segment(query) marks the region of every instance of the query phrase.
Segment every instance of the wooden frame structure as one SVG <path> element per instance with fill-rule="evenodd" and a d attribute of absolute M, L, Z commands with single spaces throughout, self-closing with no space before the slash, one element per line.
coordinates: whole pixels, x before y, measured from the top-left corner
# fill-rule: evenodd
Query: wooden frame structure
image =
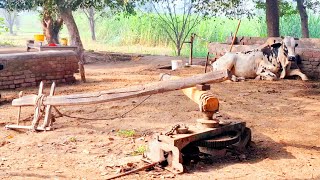
<path fill-rule="evenodd" d="M 19 123 L 21 115 L 21 107 L 23 106 L 18 106 L 19 110 L 18 111 L 17 125 L 6 125 L 5 128 L 8 129 L 26 129 L 36 131 L 41 131 L 52 130 L 52 122 L 53 124 L 51 111 L 52 107 L 51 105 L 46 105 L 44 110 L 45 112 L 43 123 L 43 124 L 39 126 L 39 123 L 42 117 L 41 108 L 43 99 L 45 96 L 43 92 L 44 83 L 42 81 L 39 86 L 39 89 L 36 101 L 33 119 L 31 125 L 29 126 L 25 126 L 19 125 Z M 49 96 L 53 96 L 55 92 L 56 85 L 54 81 L 51 86 L 50 92 Z M 23 93 L 22 90 L 19 94 L 19 98 L 23 98 Z"/>
<path fill-rule="evenodd" d="M 19 98 L 12 101 L 12 105 L 19 108 L 18 114 L 17 125 L 6 125 L 5 128 L 10 129 L 26 129 L 34 131 L 41 131 L 52 130 L 52 119 L 51 110 L 52 106 L 62 106 L 83 105 L 94 104 L 113 101 L 130 98 L 143 96 L 177 90 L 193 87 L 199 84 L 208 83 L 221 82 L 227 79 L 230 79 L 230 75 L 228 71 L 217 71 L 204 74 L 201 74 L 190 77 L 165 81 L 161 81 L 154 83 L 109 90 L 91 93 L 76 94 L 66 95 L 54 96 L 56 85 L 57 84 L 53 83 L 52 84 L 49 96 L 43 95 L 43 82 L 40 83 L 38 94 L 36 95 L 33 94 L 24 96 L 20 91 Z M 23 126 L 19 125 L 21 110 L 22 106 L 33 106 L 35 107 L 33 120 L 30 126 Z M 39 125 L 43 112 L 44 114 L 44 119 L 42 125 Z M 43 106 L 44 110 L 40 111 Z"/>

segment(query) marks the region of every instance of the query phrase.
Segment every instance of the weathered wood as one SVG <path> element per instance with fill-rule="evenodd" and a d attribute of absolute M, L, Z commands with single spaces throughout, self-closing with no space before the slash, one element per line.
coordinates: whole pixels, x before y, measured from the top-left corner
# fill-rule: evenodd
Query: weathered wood
<path fill-rule="evenodd" d="M 235 42 L 236 37 L 241 23 L 241 20 L 239 20 L 236 31 L 235 32 L 234 36 L 232 40 L 229 52 L 231 52 L 234 44 Z"/>
<path fill-rule="evenodd" d="M 219 108 L 219 102 L 217 98 L 215 98 L 213 94 L 207 91 L 203 91 L 196 88 L 198 87 L 189 87 L 191 88 L 186 88 L 182 89 L 182 92 L 193 101 L 198 104 L 201 112 L 214 112 L 218 110 Z M 167 75 L 164 75 L 163 80 L 171 80 L 180 79 L 180 77 Z"/>
<path fill-rule="evenodd" d="M 45 97 L 43 101 L 43 105 L 65 106 L 72 105 L 76 105 L 91 104 L 107 102 L 118 100 L 131 98 L 161 93 L 192 87 L 193 87 L 197 84 L 208 83 L 221 82 L 229 78 L 229 73 L 226 69 L 226 71 L 217 71 L 204 74 L 201 74 L 190 77 L 183 78 L 175 80 L 163 81 L 142 85 L 123 88 L 115 89 L 105 91 L 90 93 L 78 94 L 55 96 L 51 96 Z M 14 106 L 18 106 L 35 105 L 36 101 L 35 99 L 36 97 L 35 95 L 31 96 L 25 96 L 21 98 L 13 100 L 12 105 Z"/>
<path fill-rule="evenodd" d="M 17 121 L 17 125 L 19 125 L 19 123 L 21 115 L 21 106 L 19 106 L 18 113 Z M 19 96 L 20 99 L 23 95 L 23 91 L 20 91 L 18 96 Z"/>
<path fill-rule="evenodd" d="M 5 128 L 8 129 L 22 129 L 31 130 L 32 128 L 31 126 L 27 126 L 15 125 L 6 125 Z M 34 129 L 32 130 L 41 131 L 50 131 L 51 129 L 51 127 L 47 127 L 45 128 L 41 127 L 37 127 Z"/>
<path fill-rule="evenodd" d="M 43 128 L 45 129 L 47 127 L 51 124 L 51 116 L 52 118 L 51 110 L 52 106 L 51 105 L 47 105 L 45 109 L 45 116 L 44 121 L 42 127 Z M 54 94 L 56 85 L 54 81 L 51 86 L 50 92 L 49 96 L 53 96 Z"/>
<path fill-rule="evenodd" d="M 41 107 L 38 102 L 36 102 L 35 105 L 35 111 L 32 123 L 30 127 L 31 130 L 36 130 L 37 127 L 40 119 L 40 115 Z M 39 101 L 41 100 L 40 96 L 43 95 L 43 88 L 44 84 L 41 80 L 41 82 L 39 86 L 38 97 L 36 101 Z"/>

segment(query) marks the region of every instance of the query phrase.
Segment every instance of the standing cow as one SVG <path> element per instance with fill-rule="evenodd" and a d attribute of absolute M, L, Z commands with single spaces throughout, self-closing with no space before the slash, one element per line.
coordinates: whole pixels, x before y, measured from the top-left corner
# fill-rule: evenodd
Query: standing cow
<path fill-rule="evenodd" d="M 239 78 L 253 78 L 267 80 L 274 80 L 278 79 L 277 74 L 281 71 L 280 79 L 286 76 L 296 75 L 300 76 L 302 80 L 308 80 L 305 74 L 304 74 L 298 69 L 291 69 L 291 61 L 295 61 L 295 48 L 297 45 L 293 37 L 285 37 L 282 42 L 278 42 L 273 39 L 271 43 L 269 39 L 267 46 L 261 49 L 257 49 L 249 51 L 243 52 L 228 52 L 223 56 L 214 62 L 212 65 L 213 70 L 230 70 L 233 75 Z"/>

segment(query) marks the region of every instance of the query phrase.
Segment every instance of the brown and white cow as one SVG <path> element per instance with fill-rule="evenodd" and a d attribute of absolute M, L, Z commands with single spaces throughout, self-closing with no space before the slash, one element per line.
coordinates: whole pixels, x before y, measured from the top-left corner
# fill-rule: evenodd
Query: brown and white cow
<path fill-rule="evenodd" d="M 290 37 L 285 37 L 282 42 L 278 42 L 275 40 L 270 41 L 270 40 L 266 43 L 266 47 L 249 51 L 243 52 L 229 52 L 214 62 L 212 65 L 213 70 L 225 70 L 227 69 L 231 71 L 232 75 L 242 79 L 247 78 L 253 78 L 267 80 L 274 80 L 278 79 L 277 74 L 281 71 L 280 79 L 286 76 L 299 75 L 303 81 L 309 79 L 298 69 L 290 69 L 291 65 L 290 61 L 294 61 L 295 55 L 295 50 L 296 44 L 294 38 Z"/>

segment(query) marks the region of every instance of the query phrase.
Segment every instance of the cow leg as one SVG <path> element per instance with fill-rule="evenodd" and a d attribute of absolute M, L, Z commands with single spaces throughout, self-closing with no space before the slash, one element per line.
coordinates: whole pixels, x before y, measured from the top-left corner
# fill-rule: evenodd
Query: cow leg
<path fill-rule="evenodd" d="M 266 69 L 267 68 L 263 66 L 259 66 L 257 72 L 257 77 L 254 79 L 260 78 L 258 79 L 265 80 L 277 80 L 277 76 L 272 72 Z"/>
<path fill-rule="evenodd" d="M 291 62 L 287 63 L 286 64 L 284 60 L 281 60 L 280 63 L 282 67 L 282 70 L 280 75 L 280 79 L 284 79 L 286 75 L 286 73 L 291 67 Z"/>
<path fill-rule="evenodd" d="M 295 75 L 300 76 L 300 77 L 303 81 L 307 81 L 308 79 L 308 77 L 303 73 L 302 73 L 300 69 L 291 69 L 287 70 L 287 76 L 294 76 Z"/>
<path fill-rule="evenodd" d="M 245 77 L 238 77 L 234 75 L 233 76 L 232 74 L 231 79 L 233 82 L 245 81 Z"/>

